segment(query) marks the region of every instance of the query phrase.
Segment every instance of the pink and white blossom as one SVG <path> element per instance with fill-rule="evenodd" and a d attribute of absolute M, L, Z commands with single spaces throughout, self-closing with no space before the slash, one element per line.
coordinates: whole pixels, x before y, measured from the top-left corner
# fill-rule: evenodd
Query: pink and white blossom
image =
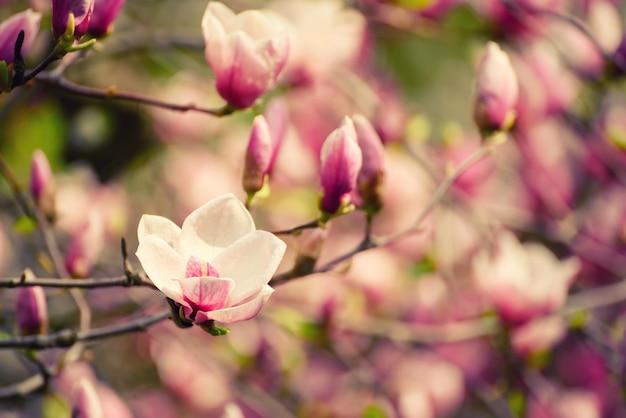
<path fill-rule="evenodd" d="M 281 261 L 286 247 L 285 243 L 269 232 L 256 230 L 253 219 L 242 203 L 230 193 L 210 201 L 190 214 L 180 227 L 164 217 L 149 215 L 142 216 L 138 229 L 139 246 L 136 254 L 143 268 L 158 289 L 180 306 L 187 319 L 199 324 L 214 320 L 225 323 L 247 320 L 255 316 L 274 291 L 268 284 Z"/>
<path fill-rule="evenodd" d="M 508 324 L 515 325 L 524 323 L 531 319 L 551 313 L 563 306 L 567 296 L 569 287 L 580 269 L 582 263 L 576 258 L 571 258 L 561 261 L 544 246 L 534 243 L 520 243 L 514 234 L 505 231 L 500 233 L 495 253 L 490 256 L 486 251 L 478 254 L 474 260 L 473 270 L 479 289 L 494 305 L 502 320 Z"/>
<path fill-rule="evenodd" d="M 215 74 L 217 91 L 232 107 L 243 108 L 252 106 L 257 99 L 274 85 L 286 62 L 289 50 L 289 39 L 286 25 L 279 16 L 269 11 L 249 10 L 236 14 L 220 2 L 210 1 L 206 9 L 202 21 L 202 30 L 205 42 L 205 57 Z"/>

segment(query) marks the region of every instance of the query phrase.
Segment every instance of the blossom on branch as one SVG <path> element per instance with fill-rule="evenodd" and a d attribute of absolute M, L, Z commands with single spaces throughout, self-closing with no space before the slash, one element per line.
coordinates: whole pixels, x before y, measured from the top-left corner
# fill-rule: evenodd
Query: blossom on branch
<path fill-rule="evenodd" d="M 205 42 L 205 58 L 215 73 L 217 91 L 230 105 L 239 108 L 245 108 L 253 105 L 258 98 L 274 85 L 287 60 L 289 45 L 287 27 L 279 16 L 267 11 L 247 10 L 237 15 L 222 3 L 216 2 L 209 2 L 202 20 L 202 30 Z"/>
<path fill-rule="evenodd" d="M 143 215 L 138 226 L 139 247 L 136 254 L 143 268 L 158 289 L 176 305 L 184 319 L 202 325 L 214 321 L 229 323 L 246 320 L 255 316 L 274 290 L 268 284 L 282 259 L 286 247 L 285 243 L 269 232 L 256 230 L 253 219 L 242 203 L 230 193 L 210 201 L 193 212 L 185 219 L 181 229 L 167 218 L 151 215 Z"/>

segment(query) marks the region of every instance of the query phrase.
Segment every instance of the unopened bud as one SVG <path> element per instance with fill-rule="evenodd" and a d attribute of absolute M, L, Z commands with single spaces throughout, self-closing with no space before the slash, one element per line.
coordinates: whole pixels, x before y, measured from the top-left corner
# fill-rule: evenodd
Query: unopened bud
<path fill-rule="evenodd" d="M 362 153 L 362 166 L 358 176 L 358 190 L 364 210 L 370 215 L 377 213 L 382 207 L 381 188 L 385 170 L 384 157 L 384 152 L 382 141 L 372 125 L 363 115 L 354 115 L 353 120 L 357 136 L 358 143 Z"/>
<path fill-rule="evenodd" d="M 90 380 L 83 378 L 76 385 L 74 391 L 72 402 L 72 418 L 104 418 L 104 410 L 99 396 L 94 385 Z"/>
<path fill-rule="evenodd" d="M 32 158 L 30 178 L 30 188 L 31 194 L 36 205 L 48 220 L 53 220 L 55 216 L 55 192 L 56 190 L 55 179 L 48 160 L 45 154 L 42 150 L 38 149 L 33 152 Z"/>
<path fill-rule="evenodd" d="M 48 322 L 48 314 L 45 293 L 42 287 L 37 286 L 31 287 L 22 287 L 18 290 L 16 306 L 16 318 L 18 327 L 21 335 L 39 335 L 47 332 Z"/>
<path fill-rule="evenodd" d="M 243 187 L 249 196 L 258 192 L 264 186 L 269 169 L 272 157 L 272 142 L 269 127 L 266 120 L 263 115 L 257 115 L 254 120 L 245 157 L 245 163 L 243 177 Z"/>
<path fill-rule="evenodd" d="M 346 117 L 341 126 L 330 134 L 323 145 L 321 152 L 321 182 L 322 194 L 319 206 L 322 212 L 328 217 L 339 213 L 349 202 L 350 194 L 354 191 L 357 179 L 362 163 L 362 154 L 358 144 L 354 124 L 350 118 Z"/>
<path fill-rule="evenodd" d="M 89 34 L 95 38 L 101 38 L 108 35 L 112 30 L 113 23 L 119 13 L 125 2 L 125 0 L 95 0 L 93 13 L 89 21 L 89 28 L 88 30 Z"/>
<path fill-rule="evenodd" d="M 94 9 L 94 0 L 52 0 L 52 27 L 55 40 L 63 36 L 72 37 L 79 40 L 87 31 L 89 27 L 89 21 Z"/>
<path fill-rule="evenodd" d="M 494 42 L 489 42 L 478 69 L 476 84 L 476 94 L 474 106 L 474 118 L 477 125 L 483 134 L 490 134 L 496 131 L 507 130 L 511 128 L 515 120 L 515 107 L 518 96 L 518 81 L 510 60 L 507 54 Z"/>

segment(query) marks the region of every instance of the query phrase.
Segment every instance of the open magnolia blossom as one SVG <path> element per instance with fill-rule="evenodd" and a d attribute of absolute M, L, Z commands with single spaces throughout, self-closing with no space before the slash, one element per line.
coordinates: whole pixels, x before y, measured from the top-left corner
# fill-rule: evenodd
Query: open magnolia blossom
<path fill-rule="evenodd" d="M 151 215 L 142 215 L 138 229 L 139 246 L 136 254 L 143 268 L 158 289 L 179 306 L 188 320 L 200 324 L 215 320 L 224 324 L 250 319 L 256 315 L 274 290 L 268 284 L 283 257 L 286 247 L 285 243 L 269 232 L 256 230 L 253 219 L 242 203 L 231 193 L 210 201 L 194 211 L 185 219 L 181 229 L 167 218 Z"/>

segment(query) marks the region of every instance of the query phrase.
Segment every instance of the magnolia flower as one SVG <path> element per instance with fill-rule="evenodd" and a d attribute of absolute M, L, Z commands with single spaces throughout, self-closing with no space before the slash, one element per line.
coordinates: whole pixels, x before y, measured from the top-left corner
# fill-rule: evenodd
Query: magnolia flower
<path fill-rule="evenodd" d="M 42 287 L 37 286 L 31 287 L 23 287 L 19 289 L 16 299 L 16 318 L 19 329 L 22 335 L 36 335 L 46 333 L 48 322 L 48 314 L 45 293 Z M 32 272 L 28 271 L 32 277 Z"/>
<path fill-rule="evenodd" d="M 30 177 L 30 190 L 34 201 L 38 208 L 46 215 L 48 219 L 53 219 L 55 211 L 55 193 L 56 189 L 55 178 L 48 159 L 42 150 L 37 149 L 33 152 Z"/>
<path fill-rule="evenodd" d="M 250 319 L 256 315 L 274 290 L 268 284 L 279 264 L 285 251 L 286 244 L 269 232 L 256 230 L 253 219 L 242 203 L 230 193 L 210 201 L 187 216 L 181 229 L 168 219 L 159 216 L 145 215 L 141 218 L 138 229 L 139 246 L 136 254 L 143 268 L 158 289 L 177 305 L 187 319 L 199 324 L 215 320 L 225 324 Z"/>
<path fill-rule="evenodd" d="M 273 147 L 269 125 L 263 115 L 257 115 L 254 120 L 246 153 L 243 178 L 243 187 L 246 192 L 253 195 L 261 189 L 266 181 L 266 176 L 268 175 L 273 152 Z"/>
<path fill-rule="evenodd" d="M 273 86 L 287 59 L 289 48 L 289 41 L 286 26 L 278 16 L 268 11 L 248 10 L 236 15 L 224 4 L 217 2 L 209 2 L 202 20 L 202 29 L 205 42 L 205 58 L 215 73 L 217 91 L 230 105 L 239 108 L 250 107 L 262 94 Z"/>
<path fill-rule="evenodd" d="M 540 316 L 552 313 L 563 306 L 566 300 L 569 288 L 581 268 L 580 260 L 574 257 L 561 261 L 545 247 L 536 243 L 521 244 L 513 233 L 504 231 L 500 234 L 497 244 L 497 252 L 492 256 L 484 252 L 478 254 L 474 260 L 473 271 L 479 287 L 483 293 L 495 306 L 501 319 L 509 325 L 518 325 Z"/>
<path fill-rule="evenodd" d="M 24 39 L 21 51 L 22 55 L 26 54 L 33 44 L 38 32 L 42 15 L 30 9 L 16 14 L 0 23 L 0 61 L 4 61 L 8 64 L 13 63 L 15 46 L 18 35 L 22 29 L 24 32 Z"/>
<path fill-rule="evenodd" d="M 518 97 L 518 79 L 507 54 L 495 42 L 489 42 L 478 69 L 476 84 L 476 94 L 474 108 L 474 118 L 479 128 L 483 131 L 488 131 L 508 129 L 513 122 L 515 117 L 514 107 Z"/>

